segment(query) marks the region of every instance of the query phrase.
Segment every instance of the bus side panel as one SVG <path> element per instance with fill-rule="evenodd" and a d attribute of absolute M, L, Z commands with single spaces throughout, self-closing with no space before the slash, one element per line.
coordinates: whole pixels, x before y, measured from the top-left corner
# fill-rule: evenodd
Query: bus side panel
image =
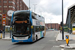
<path fill-rule="evenodd" d="M 30 19 L 31 25 L 31 27 L 33 22 L 32 21 L 32 12 L 30 10 Z M 32 27 L 31 29 L 31 36 L 32 42 L 34 42 L 33 39 L 32 35 L 33 31 Z"/>
<path fill-rule="evenodd" d="M 40 31 L 40 37 L 43 37 L 43 31 Z"/>
<path fill-rule="evenodd" d="M 41 32 L 37 32 L 36 31 L 35 36 L 37 35 L 39 40 L 41 38 L 44 36 L 44 31 L 39 31 Z"/>

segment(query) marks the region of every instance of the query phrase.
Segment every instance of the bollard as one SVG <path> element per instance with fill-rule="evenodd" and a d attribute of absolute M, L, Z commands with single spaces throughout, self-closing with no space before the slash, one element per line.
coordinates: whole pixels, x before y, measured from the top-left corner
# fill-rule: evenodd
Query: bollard
<path fill-rule="evenodd" d="M 1 34 L 1 40 L 2 38 L 2 32 Z"/>
<path fill-rule="evenodd" d="M 69 35 L 66 35 L 66 43 L 68 47 L 69 45 L 68 46 L 69 43 Z"/>

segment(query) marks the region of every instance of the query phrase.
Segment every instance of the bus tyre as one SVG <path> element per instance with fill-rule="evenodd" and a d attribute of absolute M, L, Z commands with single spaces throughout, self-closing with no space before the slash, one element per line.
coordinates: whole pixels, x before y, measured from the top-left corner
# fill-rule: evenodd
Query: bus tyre
<path fill-rule="evenodd" d="M 35 42 L 35 39 L 33 37 L 33 42 Z"/>
<path fill-rule="evenodd" d="M 35 36 L 33 36 L 32 40 L 33 38 L 33 42 L 35 42 Z"/>
<path fill-rule="evenodd" d="M 36 34 L 36 42 L 38 40 L 38 36 Z"/>

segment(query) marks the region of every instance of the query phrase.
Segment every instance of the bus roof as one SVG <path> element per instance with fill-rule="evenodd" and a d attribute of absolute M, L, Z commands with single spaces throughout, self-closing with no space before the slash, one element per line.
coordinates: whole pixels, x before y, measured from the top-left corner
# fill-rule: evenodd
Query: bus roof
<path fill-rule="evenodd" d="M 20 11 L 16 11 L 15 10 L 14 15 L 23 14 L 29 14 L 30 13 L 29 10 L 18 10 Z"/>
<path fill-rule="evenodd" d="M 30 11 L 28 10 L 18 10 L 20 11 L 15 11 L 14 14 L 15 16 L 19 14 L 24 14 L 29 15 L 30 13 Z M 32 16 L 37 19 L 38 18 L 42 18 L 43 19 L 45 18 L 41 16 L 33 12 L 32 11 Z"/>

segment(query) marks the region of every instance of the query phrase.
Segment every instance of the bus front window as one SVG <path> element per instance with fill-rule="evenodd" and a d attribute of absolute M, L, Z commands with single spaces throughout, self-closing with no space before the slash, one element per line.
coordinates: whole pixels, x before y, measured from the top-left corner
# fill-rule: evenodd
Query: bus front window
<path fill-rule="evenodd" d="M 13 28 L 17 31 L 13 31 L 16 33 L 13 34 L 18 35 L 29 35 L 30 34 L 30 30 L 29 26 L 26 26 L 22 25 L 24 26 L 17 25 L 19 26 L 15 25 L 17 27 Z"/>

